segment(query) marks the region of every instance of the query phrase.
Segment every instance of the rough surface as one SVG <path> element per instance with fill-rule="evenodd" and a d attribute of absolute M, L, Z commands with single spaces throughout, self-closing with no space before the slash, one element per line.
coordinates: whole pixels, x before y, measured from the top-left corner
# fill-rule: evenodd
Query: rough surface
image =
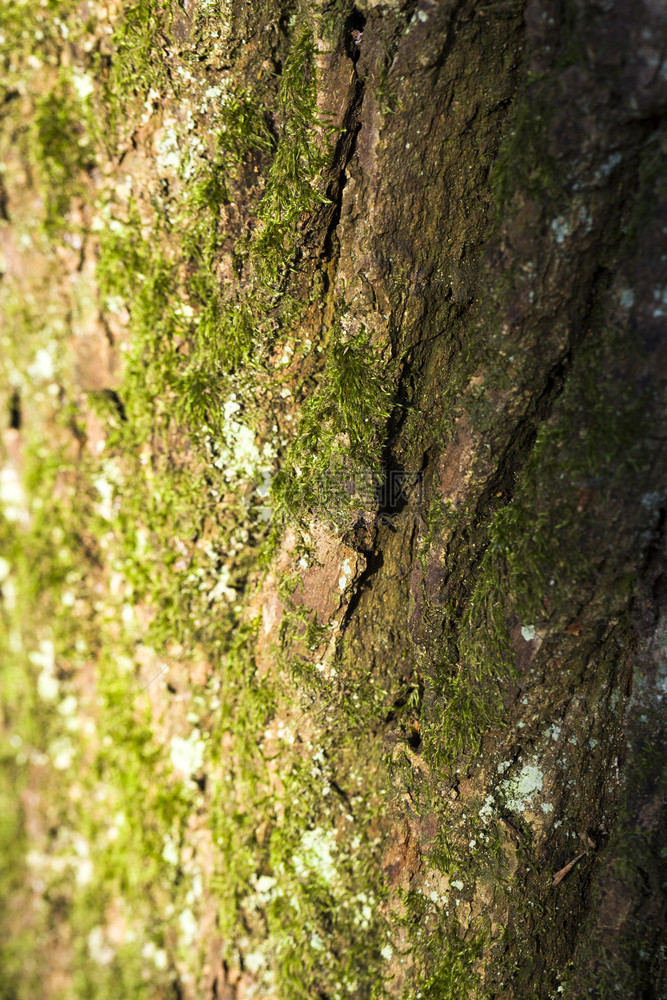
<path fill-rule="evenodd" d="M 653 2 L 498 2 L 230 3 L 224 13 L 190 0 L 161 21 L 152 4 L 112 5 L 80 41 L 47 37 L 41 80 L 6 84 L 0 204 L 8 352 L 3 490 L 8 558 L 0 566 L 10 654 L 24 643 L 39 735 L 28 728 L 15 744 L 23 688 L 10 671 L 3 735 L 9 780 L 23 782 L 16 837 L 32 846 L 22 887 L 9 875 L 10 923 L 38 943 L 7 948 L 8 997 L 34 995 L 41 962 L 57 954 L 42 995 L 218 997 L 381 997 L 500 1000 L 664 996 L 665 652 L 665 418 L 667 13 Z M 129 50 L 127 93 L 101 136 L 90 123 L 63 153 L 39 115 L 71 69 L 80 92 L 112 110 Z M 39 329 L 40 311 L 62 332 L 24 358 L 16 345 L 23 332 Z M 148 35 L 105 31 L 141 9 Z M 49 445 L 56 469 L 30 444 L 59 414 Z M 162 56 L 137 76 L 146 36 Z M 46 237 L 24 221 L 42 213 Z M 73 697 L 82 721 L 68 724 Z M 44 589 L 66 608 L 46 607 Z"/>

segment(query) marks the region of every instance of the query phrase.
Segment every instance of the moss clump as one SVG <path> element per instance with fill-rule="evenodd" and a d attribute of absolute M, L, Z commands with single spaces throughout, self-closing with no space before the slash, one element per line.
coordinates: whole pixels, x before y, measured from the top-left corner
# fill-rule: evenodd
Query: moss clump
<path fill-rule="evenodd" d="M 201 977 L 207 958 L 187 933 L 205 911 L 217 917 L 229 966 L 255 970 L 257 981 L 291 1000 L 315 989 L 328 995 L 381 995 L 381 969 L 388 930 L 380 905 L 382 800 L 358 765 L 357 740 L 341 707 L 321 696 L 308 739 L 296 730 L 270 745 L 269 726 L 283 734 L 302 697 L 314 703 L 323 692 L 294 687 L 286 667 L 278 684 L 259 673 L 253 657 L 258 622 L 243 622 L 242 595 L 266 526 L 256 522 L 246 486 L 266 439 L 255 433 L 275 370 L 272 353 L 278 338 L 295 335 L 297 308 L 287 289 L 297 246 L 296 222 L 323 204 L 330 134 L 317 114 L 313 27 L 308 18 L 286 58 L 277 101 L 273 79 L 263 88 L 214 87 L 200 57 L 210 39 L 186 56 L 202 105 L 179 89 L 180 53 L 165 41 L 172 12 L 165 4 L 125 3 L 96 49 L 97 26 L 82 26 L 70 52 L 82 90 L 95 88 L 80 107 L 68 75 L 55 93 L 33 86 L 41 115 L 28 126 L 55 193 L 77 184 L 89 161 L 76 159 L 88 107 L 104 112 L 89 133 L 100 168 L 81 253 L 86 265 L 95 263 L 99 310 L 123 365 L 118 385 L 86 394 L 58 381 L 59 398 L 44 390 L 41 401 L 64 412 L 76 432 L 70 452 L 50 474 L 38 462 L 26 480 L 29 491 L 51 490 L 34 522 L 44 535 L 20 534 L 27 580 L 20 611 L 33 624 L 45 584 L 62 607 L 44 607 L 45 628 L 53 629 L 60 694 L 47 711 L 55 716 L 92 665 L 92 698 L 76 706 L 83 734 L 70 733 L 73 765 L 49 791 L 57 801 L 59 834 L 45 861 L 45 923 L 68 927 L 66 989 L 73 997 L 144 997 L 176 991 L 183 969 Z M 331 425 L 322 445 L 337 455 L 353 448 L 359 461 L 380 463 L 382 431 L 391 403 L 389 368 L 363 333 L 344 346 L 338 333 L 305 438 L 319 455 L 315 420 Z M 141 200 L 115 189 L 116 169 L 140 116 L 150 132 L 166 122 L 165 107 L 179 108 L 168 125 L 170 161 Z M 7 926 L 7 968 L 49 960 L 49 941 L 37 933 L 24 949 L 15 928 Z M 40 287 L 24 324 L 12 332 L 11 361 L 30 363 L 37 332 L 30 328 L 46 297 Z M 43 332 L 54 353 L 73 339 L 69 318 Z M 247 191 L 248 219 L 242 215 L 234 238 L 227 231 L 239 186 Z M 302 624 L 310 645 L 323 635 L 296 610 L 291 622 L 298 643 Z M 17 871 L 25 844 L 16 814 L 4 840 L 15 839 Z M 140 135 L 123 173 L 147 153 L 149 177 L 155 164 Z M 14 780 L 15 753 L 2 744 L 5 786 Z M 235 427 L 249 446 L 239 459 L 228 446 Z M 121 945 L 108 934 L 118 913 L 129 934 Z M 101 450 L 84 463 L 89 428 L 94 427 Z M 24 974 L 16 995 L 31 996 L 42 987 Z M 192 818 L 205 829 L 209 851 L 199 854 Z M 54 227 L 47 235 L 45 253 L 57 260 L 58 238 Z M 187 667 L 187 707 L 174 693 Z M 248 220 L 260 219 L 253 236 L 237 238 Z M 67 273 L 67 264 L 49 277 L 46 293 Z M 220 16 L 210 14 L 210 35 L 224 30 Z M 193 774 L 176 765 L 188 747 Z M 291 29 L 279 27 L 280 45 L 288 50 Z M 50 751 L 25 731 L 26 744 Z M 63 499 L 62 522 L 50 499 Z M 21 336 L 32 335 L 25 361 Z M 50 134 L 50 110 L 61 133 Z M 138 184 L 147 185 L 143 159 Z M 54 222 L 65 200 L 50 210 Z"/>
<path fill-rule="evenodd" d="M 467 940 L 460 937 L 456 923 L 447 918 L 444 905 L 434 901 L 423 893 L 410 890 L 401 892 L 406 914 L 399 921 L 410 928 L 410 937 L 414 951 L 412 955 L 419 970 L 416 984 L 406 996 L 411 1000 L 421 997 L 431 1000 L 457 1000 L 464 996 L 473 998 L 479 995 L 479 977 L 476 971 L 476 964 L 480 958 L 484 944 L 483 935 L 470 933 Z"/>
<path fill-rule="evenodd" d="M 37 101 L 33 126 L 35 156 L 40 172 L 40 182 L 45 204 L 45 225 L 48 233 L 53 235 L 62 227 L 72 196 L 82 192 L 81 176 L 94 165 L 92 150 L 84 129 L 85 114 L 67 80 L 63 77 L 55 87 Z"/>
<path fill-rule="evenodd" d="M 317 107 L 317 84 L 314 60 L 316 51 L 312 31 L 305 28 L 294 41 L 281 75 L 277 112 L 279 124 L 279 136 L 274 158 L 267 179 L 266 190 L 258 208 L 260 230 L 251 245 L 253 263 L 260 281 L 272 288 L 276 285 L 293 253 L 296 244 L 298 227 L 304 216 L 326 202 L 324 172 L 330 160 L 328 141 L 332 133 Z"/>
<path fill-rule="evenodd" d="M 384 362 L 370 343 L 367 332 L 362 329 L 358 335 L 344 339 L 337 327 L 332 331 L 326 366 L 319 387 L 303 404 L 297 432 L 272 486 L 277 511 L 284 517 L 298 520 L 314 512 L 335 523 L 343 523 L 349 519 L 352 510 L 375 505 L 375 494 L 381 478 L 381 460 L 384 432 L 393 408 L 393 366 Z"/>
<path fill-rule="evenodd" d="M 169 55 L 171 46 L 170 29 L 173 17 L 172 0 L 165 3 L 160 0 L 131 0 L 123 4 L 118 17 L 113 19 L 110 41 L 111 55 L 105 55 L 97 48 L 91 56 L 91 71 L 100 85 L 92 99 L 99 125 L 95 132 L 96 141 L 111 155 L 121 141 L 129 139 L 132 128 L 144 106 L 145 99 L 151 89 L 160 94 L 171 89 Z"/>
<path fill-rule="evenodd" d="M 629 474 L 642 466 L 643 398 L 614 369 L 614 357 L 628 355 L 628 346 L 620 332 L 608 329 L 580 344 L 563 390 L 548 421 L 542 422 L 516 483 L 513 498 L 478 526 L 469 512 L 458 512 L 455 524 L 445 518 L 436 504 L 430 521 L 440 537 L 460 533 L 465 527 L 480 553 L 473 580 L 442 612 L 442 648 L 427 684 L 426 715 L 423 728 L 426 756 L 441 765 L 450 765 L 462 753 L 477 753 L 483 733 L 503 718 L 502 685 L 512 675 L 514 659 L 507 626 L 511 616 L 538 628 L 551 628 L 574 611 L 573 600 L 594 582 L 596 571 L 596 513 L 601 497 L 611 504 L 628 488 Z M 601 599 L 610 606 L 627 590 L 628 582 L 619 570 Z"/>

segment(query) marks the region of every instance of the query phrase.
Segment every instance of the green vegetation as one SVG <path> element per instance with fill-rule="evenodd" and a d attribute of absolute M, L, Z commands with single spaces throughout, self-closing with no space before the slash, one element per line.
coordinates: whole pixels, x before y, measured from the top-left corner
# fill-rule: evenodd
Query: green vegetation
<path fill-rule="evenodd" d="M 642 424 L 643 400 L 615 376 L 599 374 L 614 371 L 610 361 L 621 348 L 617 331 L 609 330 L 581 345 L 551 420 L 542 424 L 517 483 L 511 503 L 496 510 L 482 531 L 483 549 L 473 583 L 463 605 L 458 602 L 445 609 L 442 625 L 445 651 L 428 681 L 438 706 L 435 722 L 425 717 L 423 729 L 427 759 L 441 766 L 450 766 L 462 753 L 477 754 L 483 734 L 502 722 L 501 684 L 512 675 L 514 658 L 507 625 L 511 615 L 537 630 L 573 613 L 572 596 L 592 581 L 595 571 L 595 553 L 581 543 L 583 538 L 594 537 L 594 527 L 586 508 L 593 493 L 614 497 L 623 488 L 629 473 L 638 468 L 637 429 Z M 425 549 L 437 538 L 452 533 L 454 520 L 436 504 L 432 511 Z M 454 522 L 461 527 L 470 515 L 458 511 Z M 611 608 L 619 593 L 618 588 L 608 595 Z M 619 578 L 620 591 L 628 584 Z"/>
<path fill-rule="evenodd" d="M 65 76 L 59 83 L 36 102 L 34 125 L 34 138 L 35 152 L 45 207 L 45 227 L 48 235 L 54 235 L 62 225 L 73 195 L 84 193 L 80 177 L 93 165 L 92 152 L 83 127 L 80 123 L 83 117 L 82 110 L 68 81 Z"/>
<path fill-rule="evenodd" d="M 6 506 L 0 525 L 2 563 L 0 635 L 3 714 L 0 742 L 3 805 L 1 890 L 3 899 L 3 996 L 27 996 L 40 982 L 39 952 L 51 931 L 49 910 L 34 906 L 31 887 L 50 873 L 48 893 L 54 905 L 59 907 L 72 873 L 67 857 L 67 827 L 71 817 L 64 771 L 78 758 L 73 737 L 71 679 L 95 633 L 95 619 L 74 620 L 64 607 L 64 595 L 84 596 L 89 581 L 76 554 L 88 546 L 88 530 L 94 519 L 90 496 L 80 495 L 74 512 L 63 488 L 62 472 L 71 467 L 51 434 L 50 442 L 35 440 L 25 456 L 25 483 L 28 490 L 27 523 L 16 522 L 14 508 Z M 33 826 L 30 839 L 25 828 L 25 797 L 34 794 L 35 776 L 49 789 L 48 829 Z M 66 656 L 70 667 L 66 672 L 56 653 Z"/>
<path fill-rule="evenodd" d="M 174 995 L 180 978 L 197 982 L 208 959 L 197 928 L 217 926 L 228 968 L 244 968 L 288 1000 L 316 988 L 333 997 L 382 995 L 383 952 L 390 938 L 379 871 L 384 800 L 359 767 L 344 708 L 316 710 L 317 725 L 306 742 L 298 736 L 300 692 L 289 662 L 274 677 L 260 676 L 252 652 L 258 628 L 240 600 L 267 534 L 260 495 L 247 484 L 269 479 L 280 445 L 263 421 L 259 398 L 295 377 L 286 373 L 274 388 L 276 351 L 296 343 L 299 308 L 288 292 L 301 220 L 324 203 L 331 131 L 317 114 L 313 35 L 307 26 L 294 33 L 278 84 L 261 93 L 203 78 L 191 97 L 165 56 L 176 11 L 163 4 L 126 3 L 103 46 L 95 44 L 106 19 L 86 23 L 38 5 L 10 5 L 2 14 L 10 70 L 27 85 L 25 139 L 18 153 L 43 198 L 21 206 L 12 226 L 26 225 L 52 273 L 2 290 L 2 306 L 11 322 L 4 340 L 4 383 L 19 395 L 32 457 L 22 476 L 30 520 L 2 524 L 3 665 L 2 800 L 8 804 L 3 827 L 3 995 L 97 997 Z M 391 410 L 391 376 L 364 332 L 344 343 L 337 327 L 327 365 L 311 367 L 320 389 L 287 453 L 294 466 L 306 445 L 314 469 L 324 469 L 333 453 L 379 468 L 382 432 Z M 67 367 L 77 295 L 93 303 L 124 361 L 113 386 L 81 392 Z M 134 130 L 152 117 L 158 136 L 158 176 L 137 195 L 118 186 L 110 162 L 126 153 Z M 257 170 L 248 208 L 258 220 L 255 232 L 230 234 L 229 208 L 252 165 Z M 74 245 L 95 270 L 70 291 L 59 250 Z M 25 75 L 39 31 L 48 34 L 49 73 Z M 285 499 L 277 485 L 273 497 L 285 516 L 300 516 L 313 496 Z M 77 54 L 67 64 L 60 58 L 69 25 Z M 1 140 L 6 150 L 16 123 L 11 103 Z M 55 418 L 61 448 L 39 437 Z M 47 795 L 34 805 L 36 760 Z M 41 840 L 26 839 L 26 824 L 42 824 Z M 102 441 L 97 451 L 86 444 L 92 426 Z M 19 789 L 31 804 L 25 815 L 14 796 Z M 54 968 L 52 983 L 39 978 L 44 963 Z M 228 254 L 229 280 L 221 280 L 220 261 Z M 52 286 L 61 295 L 46 307 Z M 316 420 L 330 428 L 319 439 Z"/>
<path fill-rule="evenodd" d="M 173 0 L 130 0 L 123 5 L 121 17 L 114 22 L 111 38 L 113 57 L 108 64 L 101 60 L 94 60 L 93 65 L 97 71 L 109 68 L 103 77 L 103 85 L 99 98 L 104 110 L 104 118 L 111 124 L 116 124 L 115 115 L 120 122 L 132 100 L 142 101 L 151 88 L 163 89 L 168 73 L 165 49 L 171 44 L 170 29 L 173 16 Z"/>
<path fill-rule="evenodd" d="M 348 520 L 354 507 L 372 506 L 374 494 L 382 475 L 381 451 L 387 422 L 393 409 L 392 366 L 383 362 L 379 354 L 370 344 L 366 331 L 362 329 L 358 335 L 344 338 L 336 327 L 331 334 L 326 367 L 319 387 L 302 405 L 297 432 L 273 484 L 273 489 L 277 510 L 289 519 L 316 511 L 325 518 Z"/>
<path fill-rule="evenodd" d="M 463 996 L 475 996 L 478 979 L 475 968 L 482 952 L 484 937 L 470 933 L 469 940 L 462 940 L 457 934 L 454 921 L 449 921 L 442 901 L 436 901 L 419 893 L 408 891 L 403 894 L 406 912 L 401 921 L 411 927 L 419 925 L 416 937 L 416 955 L 412 956 L 416 960 L 420 970 L 417 988 L 413 996 L 427 998 L 431 1000 L 456 1000 Z"/>
<path fill-rule="evenodd" d="M 228 69 L 244 46 L 215 4 L 201 5 L 192 18 L 181 5 L 142 0 L 105 8 L 33 1 L 3 6 L 0 51 L 6 82 L 1 139 L 18 273 L 0 288 L 3 313 L 1 405 L 18 400 L 3 459 L 0 583 L 2 594 L 0 772 L 3 997 L 142 998 L 212 993 L 211 976 L 225 971 L 285 1000 L 314 995 L 380 1000 L 392 989 L 386 969 L 406 965 L 405 1000 L 453 1000 L 479 993 L 480 960 L 491 930 L 474 915 L 463 938 L 455 907 L 467 907 L 476 881 L 509 882 L 506 846 L 498 815 L 483 820 L 484 798 L 452 822 L 442 784 L 473 762 L 488 731 L 503 725 L 502 687 L 514 674 L 510 619 L 535 631 L 570 613 L 572 593 L 596 571 L 583 544 L 589 490 L 613 495 L 639 460 L 632 447 L 642 403 L 611 375 L 616 333 L 579 345 L 562 393 L 512 481 L 487 505 L 460 510 L 434 499 L 420 558 L 445 549 L 454 580 L 446 607 L 430 609 L 436 653 L 424 673 L 395 677 L 382 644 L 372 651 L 373 675 L 335 640 L 340 621 L 318 621 L 298 571 L 315 559 L 307 528 L 349 529 L 363 513 L 376 511 L 395 422 L 398 366 L 390 347 L 353 320 L 330 288 L 319 319 L 320 287 L 308 284 L 308 237 L 322 235 L 336 132 L 319 111 L 317 65 L 320 28 L 304 5 L 263 26 L 253 71 Z M 498 211 L 511 209 L 516 189 L 560 204 L 561 189 L 547 150 L 548 114 L 529 85 L 493 174 Z M 392 801 L 432 839 L 414 888 L 391 898 L 382 871 Z M 512 381 L 494 329 L 487 338 L 470 322 L 461 366 L 451 374 L 441 427 L 452 433 L 461 395 L 482 362 L 495 362 L 494 388 Z M 484 429 L 494 411 L 484 384 L 465 410 L 475 430 Z M 388 90 L 389 57 L 374 84 L 382 114 L 401 110 Z M 377 740 L 390 723 L 400 726 L 399 748 L 383 762 Z M 330 34 L 350 6 L 336 2 L 325 13 Z M 294 552 L 281 547 L 288 527 L 297 539 Z M 517 277 L 510 272 L 493 305 Z M 99 370 L 84 355 L 90 340 Z M 333 671 L 322 653 L 336 652 Z"/>
<path fill-rule="evenodd" d="M 267 179 L 266 191 L 257 209 L 261 228 L 252 246 L 252 256 L 260 280 L 273 288 L 284 273 L 285 265 L 293 253 L 297 237 L 297 225 L 305 215 L 326 202 L 323 174 L 331 159 L 327 141 L 333 133 L 318 111 L 314 58 L 315 48 L 312 32 L 306 28 L 296 38 L 281 74 L 277 112 L 280 128 L 278 143 Z"/>

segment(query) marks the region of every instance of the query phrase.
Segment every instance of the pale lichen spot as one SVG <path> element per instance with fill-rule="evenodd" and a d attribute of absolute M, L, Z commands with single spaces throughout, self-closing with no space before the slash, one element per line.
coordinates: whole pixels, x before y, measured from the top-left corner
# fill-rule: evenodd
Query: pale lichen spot
<path fill-rule="evenodd" d="M 542 790 L 543 782 L 542 770 L 534 764 L 525 765 L 517 776 L 504 782 L 501 787 L 506 799 L 507 807 L 515 812 L 522 812 L 530 803 L 533 797 Z"/>
<path fill-rule="evenodd" d="M 197 934 L 198 928 L 197 922 L 191 910 L 186 908 L 179 916 L 178 921 L 181 933 L 180 937 L 181 943 L 187 947 L 191 946 L 194 942 Z"/>
<path fill-rule="evenodd" d="M 171 838 L 167 836 L 165 839 L 162 854 L 163 860 L 172 865 L 175 866 L 179 863 L 180 855 L 177 847 Z"/>
<path fill-rule="evenodd" d="M 71 74 L 72 85 L 80 100 L 84 102 L 94 91 L 94 84 L 92 78 L 86 73 L 77 68 L 73 68 Z"/>
<path fill-rule="evenodd" d="M 551 221 L 551 229 L 558 244 L 562 245 L 570 234 L 570 225 L 564 217 L 561 216 Z"/>
<path fill-rule="evenodd" d="M 54 742 L 49 749 L 52 757 L 53 767 L 57 770 L 63 771 L 70 768 L 74 759 L 74 749 L 70 741 L 65 737 Z"/>
<path fill-rule="evenodd" d="M 115 956 L 115 952 L 107 940 L 103 928 L 98 926 L 92 929 L 89 934 L 87 939 L 88 949 L 91 959 L 99 965 L 107 965 L 111 963 Z"/>
<path fill-rule="evenodd" d="M 653 291 L 654 300 L 658 303 L 654 309 L 652 315 L 656 318 L 665 316 L 665 308 L 667 308 L 667 287 L 656 287 Z"/>
<path fill-rule="evenodd" d="M 14 466 L 7 464 L 0 472 L 0 505 L 7 520 L 15 522 L 25 520 L 26 514 L 26 496 L 18 473 Z"/>
<path fill-rule="evenodd" d="M 605 177 L 609 176 L 614 168 L 619 165 L 622 159 L 622 155 L 619 153 L 613 153 L 601 167 L 601 172 Z"/>
<path fill-rule="evenodd" d="M 592 217 L 590 211 L 586 207 L 582 205 L 579 211 L 579 221 L 583 226 L 586 232 L 590 231 L 592 227 Z"/>
<path fill-rule="evenodd" d="M 318 875 L 326 882 L 330 884 L 335 880 L 337 874 L 334 859 L 335 835 L 331 832 L 327 832 L 318 827 L 312 830 L 304 832 L 301 838 L 300 850 L 294 854 L 293 861 L 295 870 L 298 876 L 302 877 L 309 873 Z"/>
<path fill-rule="evenodd" d="M 40 348 L 36 353 L 32 364 L 27 368 L 27 372 L 30 377 L 35 380 L 48 380 L 52 379 L 55 373 L 55 365 L 53 351 L 46 348 Z"/>
<path fill-rule="evenodd" d="M 342 573 L 340 579 L 339 577 L 338 585 L 341 592 L 345 590 L 351 577 L 351 567 L 349 559 L 345 559 L 342 566 Z"/>
<path fill-rule="evenodd" d="M 205 745 L 196 728 L 187 739 L 176 736 L 172 738 L 170 746 L 170 757 L 173 767 L 177 770 L 188 776 L 200 770 L 203 764 Z"/>
<path fill-rule="evenodd" d="M 484 803 L 480 809 L 478 814 L 480 819 L 485 823 L 489 822 L 493 815 L 493 809 L 494 799 L 492 795 L 488 795 L 486 798 Z"/>

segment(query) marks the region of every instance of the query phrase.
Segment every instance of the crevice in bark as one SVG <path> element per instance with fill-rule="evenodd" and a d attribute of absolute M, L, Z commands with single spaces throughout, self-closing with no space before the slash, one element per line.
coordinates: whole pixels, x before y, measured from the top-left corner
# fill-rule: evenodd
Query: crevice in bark
<path fill-rule="evenodd" d="M 322 245 L 322 259 L 332 261 L 337 257 L 336 240 L 336 232 L 341 217 L 343 194 L 346 181 L 345 173 L 355 153 L 358 134 L 361 127 L 361 109 L 363 104 L 365 89 L 364 81 L 357 76 L 355 70 L 355 90 L 347 110 L 334 154 L 333 178 L 327 189 L 327 196 L 332 204 Z"/>
<path fill-rule="evenodd" d="M 22 421 L 21 402 L 18 390 L 14 390 L 11 395 L 9 405 L 9 428 L 17 431 L 21 429 Z"/>
<path fill-rule="evenodd" d="M 378 538 L 377 530 L 374 530 L 370 548 L 359 548 L 366 556 L 366 567 L 359 577 L 352 597 L 346 609 L 340 625 L 340 632 L 344 633 L 349 623 L 355 614 L 364 593 L 372 588 L 372 580 L 377 575 L 384 563 L 384 558 L 381 546 L 374 544 Z"/>
<path fill-rule="evenodd" d="M 359 60 L 360 54 L 360 43 L 366 23 L 366 17 L 357 7 L 353 7 L 346 20 L 345 27 L 345 33 L 347 53 L 355 64 Z"/>

